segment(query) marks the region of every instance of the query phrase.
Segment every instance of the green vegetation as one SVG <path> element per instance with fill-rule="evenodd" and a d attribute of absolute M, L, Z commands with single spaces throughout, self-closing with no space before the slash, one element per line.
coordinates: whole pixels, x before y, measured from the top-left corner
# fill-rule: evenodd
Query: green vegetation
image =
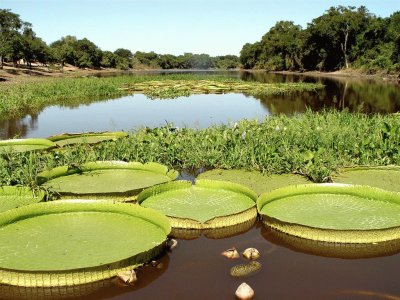
<path fill-rule="evenodd" d="M 0 189 L 0 212 L 2 212 L 25 205 L 27 205 L 38 202 L 42 201 L 44 198 L 44 194 L 42 191 L 38 191 L 32 192 L 32 190 L 27 187 L 9 186 L 2 186 Z"/>
<path fill-rule="evenodd" d="M 332 71 L 341 69 L 356 68 L 369 73 L 381 71 L 393 73 L 400 71 L 400 12 L 396 12 L 387 18 L 380 18 L 369 12 L 366 7 L 362 6 L 358 8 L 339 6 L 330 8 L 321 16 L 312 20 L 305 30 L 300 26 L 288 21 L 279 21 L 263 36 L 261 40 L 253 44 L 244 44 L 240 54 L 240 60 L 244 68 L 254 68 L 275 71 L 289 70 L 294 71 L 314 70 L 327 71 Z"/>
<path fill-rule="evenodd" d="M 258 194 L 271 191 L 278 188 L 286 186 L 293 185 L 311 183 L 306 177 L 300 175 L 294 174 L 275 174 L 269 175 L 260 173 L 259 171 L 237 170 L 228 170 L 214 169 L 200 174 L 197 178 L 200 179 L 219 180 L 233 182 L 246 186 Z"/>
<path fill-rule="evenodd" d="M 396 166 L 389 166 L 383 167 L 377 166 L 379 167 L 361 167 L 347 168 L 338 170 L 338 174 L 333 177 L 333 182 L 352 184 L 363 185 L 367 185 L 379 188 L 396 192 L 400 192 L 400 167 Z"/>
<path fill-rule="evenodd" d="M 113 52 L 101 50 L 96 44 L 86 38 L 78 39 L 74 36 L 68 35 L 52 43 L 48 46 L 41 38 L 37 37 L 32 28 L 32 24 L 22 21 L 19 15 L 12 12 L 6 9 L 0 9 L 0 69 L 3 68 L 3 64 L 4 60 L 12 62 L 15 68 L 17 66 L 20 59 L 23 59 L 28 67 L 32 69 L 32 63 L 35 62 L 45 65 L 50 64 L 59 64 L 62 70 L 66 63 L 81 68 L 116 68 L 124 70 L 133 69 L 207 69 L 213 68 L 222 69 L 233 69 L 239 67 L 239 58 L 234 55 L 228 55 L 212 57 L 207 54 L 197 54 L 187 53 L 177 56 L 170 54 L 158 54 L 154 52 L 142 52 L 138 51 L 133 54 L 129 49 L 119 48 Z"/>
<path fill-rule="evenodd" d="M 145 209 L 136 205 L 110 203 L 99 201 L 56 201 L 33 204 L 2 213 L 0 217 L 1 239 L 3 243 L 0 249 L 0 283 L 22 286 L 63 286 L 74 285 L 97 281 L 116 276 L 120 270 L 130 270 L 147 262 L 163 250 L 167 236 L 171 229 L 168 219 L 160 213 L 150 209 Z"/>
<path fill-rule="evenodd" d="M 247 222 L 256 218 L 257 214 L 255 207 L 255 203 L 257 199 L 257 194 L 244 186 L 230 182 L 206 180 L 197 180 L 195 185 L 187 181 L 177 181 L 156 186 L 147 189 L 140 193 L 137 199 L 141 206 L 155 209 L 170 217 L 172 228 L 197 229 L 220 228 Z"/>
<path fill-rule="evenodd" d="M 223 81 L 209 80 L 174 80 L 150 81 L 143 83 L 139 83 L 129 84 L 125 89 L 129 91 L 129 93 L 139 93 L 144 94 L 153 99 L 161 98 L 162 99 L 174 98 L 182 96 L 188 96 L 192 94 L 211 94 L 234 93 L 241 93 L 258 97 L 272 95 L 286 94 L 298 91 L 315 91 L 323 86 L 319 84 L 301 83 L 269 84 L 256 82 L 246 82 L 239 80 L 227 79 Z"/>
<path fill-rule="evenodd" d="M 56 145 L 61 147 L 67 145 L 83 143 L 93 144 L 108 140 L 117 140 L 115 139 L 126 137 L 128 133 L 122 132 L 89 132 L 85 133 L 68 134 L 68 133 L 57 135 L 52 136 L 48 138 L 48 139 L 56 144 Z"/>
<path fill-rule="evenodd" d="M 252 82 L 246 82 L 222 76 L 212 75 L 205 76 L 201 75 L 196 75 L 184 74 L 182 75 L 162 75 L 154 76 L 150 75 L 136 76 L 126 76 L 106 77 L 98 78 L 94 77 L 86 78 L 71 78 L 55 79 L 37 82 L 32 82 L 3 86 L 0 95 L 0 117 L 11 117 L 22 116 L 27 112 L 38 112 L 46 106 L 53 105 L 64 105 L 79 104 L 99 100 L 99 98 L 107 98 L 127 95 L 132 93 L 128 87 L 134 87 L 140 83 L 142 89 L 152 82 L 162 82 L 165 90 L 161 89 L 153 91 L 147 90 L 147 94 L 163 98 L 173 96 L 179 95 L 183 96 L 189 93 L 184 87 L 181 90 L 174 86 L 185 81 L 185 84 L 192 80 L 192 85 L 197 85 L 200 80 L 211 81 L 214 85 L 218 84 L 220 87 L 216 92 L 228 88 L 225 85 L 231 84 L 242 85 L 246 88 L 246 93 L 264 93 L 264 90 L 267 94 L 280 93 L 288 93 L 292 91 L 314 90 L 323 86 L 303 83 L 295 84 L 275 84 L 271 85 Z"/>
<path fill-rule="evenodd" d="M 308 112 L 293 117 L 279 116 L 272 116 L 261 122 L 247 120 L 235 124 L 210 127 L 206 129 L 198 130 L 168 126 L 154 129 L 144 128 L 132 133 L 126 138 L 104 142 L 94 145 L 73 145 L 62 149 L 46 152 L 11 153 L 7 152 L 0 155 L 0 185 L 35 185 L 35 179 L 38 172 L 65 165 L 79 165 L 92 161 L 113 160 L 151 162 L 158 162 L 176 170 L 204 168 L 244 169 L 257 170 L 270 174 L 276 174 L 296 172 L 307 176 L 317 182 L 329 182 L 334 171 L 339 167 L 361 165 L 400 165 L 400 118 L 396 115 L 375 115 L 353 114 L 346 112 L 325 112 L 319 113 Z"/>
<path fill-rule="evenodd" d="M 0 152 L 8 151 L 23 152 L 29 151 L 38 150 L 50 149 L 56 147 L 55 143 L 49 140 L 45 139 L 13 139 L 11 140 L 1 140 L 0 143 Z"/>
<path fill-rule="evenodd" d="M 132 196 L 137 194 L 145 188 L 158 184 L 167 182 L 173 180 L 178 176 L 177 172 L 157 163 L 149 163 L 143 164 L 135 162 L 103 161 L 101 162 L 91 162 L 80 165 L 75 164 L 66 166 L 57 167 L 51 170 L 40 173 L 37 178 L 37 183 L 48 189 L 62 195 L 72 195 L 89 197 L 90 196 Z"/>
<path fill-rule="evenodd" d="M 334 184 L 326 184 L 300 185 L 281 188 L 261 195 L 257 201 L 257 208 L 267 226 L 277 230 L 303 238 L 332 242 L 351 243 L 368 243 L 386 241 L 398 238 L 400 230 L 400 194 L 366 186 Z"/>

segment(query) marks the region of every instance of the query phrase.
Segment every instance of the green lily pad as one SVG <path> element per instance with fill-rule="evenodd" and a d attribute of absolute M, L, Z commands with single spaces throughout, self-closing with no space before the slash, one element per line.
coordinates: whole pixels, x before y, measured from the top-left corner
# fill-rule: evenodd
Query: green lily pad
<path fill-rule="evenodd" d="M 361 186 L 337 184 L 314 184 L 312 185 L 299 185 L 278 189 L 266 194 L 262 194 L 257 201 L 258 212 L 262 215 L 265 224 L 273 229 L 304 238 L 330 242 L 365 243 L 380 242 L 400 238 L 400 195 L 392 192 L 366 186 Z"/>
<path fill-rule="evenodd" d="M 57 201 L 33 204 L 5 212 L 0 215 L 0 283 L 21 286 L 64 286 L 80 284 L 97 281 L 115 276 L 120 271 L 134 268 L 148 261 L 153 257 L 161 252 L 165 244 L 165 240 L 171 229 L 168 219 L 159 213 L 151 209 L 145 209 L 136 205 L 111 203 L 107 201 L 68 200 L 70 201 Z"/>
<path fill-rule="evenodd" d="M 144 190 L 138 197 L 138 201 L 142 206 L 153 208 L 160 211 L 169 217 L 173 228 L 184 228 L 201 229 L 225 227 L 236 224 L 244 223 L 255 218 L 256 214 L 255 203 L 257 196 L 253 191 L 241 185 L 229 182 L 205 180 L 197 180 L 196 185 L 192 185 L 189 181 L 178 181 L 165 184 Z"/>
<path fill-rule="evenodd" d="M 33 192 L 32 190 L 26 187 L 8 186 L 2 186 L 0 189 L 0 213 L 11 209 L 30 204 L 35 203 L 42 201 L 44 197 L 44 193 L 41 191 L 37 191 Z"/>
<path fill-rule="evenodd" d="M 219 180 L 232 182 L 244 185 L 256 192 L 258 194 L 271 191 L 275 189 L 291 185 L 311 183 L 306 177 L 300 175 L 292 174 L 274 174 L 270 175 L 264 174 L 258 171 L 236 170 L 228 170 L 217 169 L 213 170 L 207 171 L 198 176 L 199 179 Z"/>
<path fill-rule="evenodd" d="M 124 132 L 89 132 L 85 133 L 66 133 L 52 136 L 47 139 L 54 142 L 61 147 L 67 145 L 77 144 L 81 143 L 92 144 L 98 143 L 103 141 L 114 140 L 128 136 L 128 134 Z"/>
<path fill-rule="evenodd" d="M 384 189 L 397 192 L 400 192 L 400 166 L 379 166 L 377 167 L 366 167 L 346 168 L 339 170 L 338 175 L 333 177 L 333 182 L 344 183 L 362 185 L 366 185 Z"/>
<path fill-rule="evenodd" d="M 261 232 L 264 238 L 274 244 L 282 246 L 298 252 L 313 255 L 346 259 L 355 259 L 379 257 L 394 255 L 400 252 L 400 239 L 374 243 L 341 243 L 317 241 L 294 236 L 269 228 L 263 228 Z"/>
<path fill-rule="evenodd" d="M 174 238 L 189 240 L 196 239 L 203 236 L 209 239 L 221 239 L 239 235 L 246 232 L 252 228 L 256 222 L 257 218 L 256 213 L 253 218 L 243 223 L 218 228 L 196 229 L 176 228 L 172 228 L 170 236 Z"/>
<path fill-rule="evenodd" d="M 145 188 L 155 185 L 173 180 L 178 176 L 177 172 L 157 163 L 151 163 L 143 164 L 136 162 L 130 162 L 130 163 L 114 161 L 106 161 L 102 162 L 93 162 L 80 165 L 58 167 L 38 174 L 37 182 L 46 188 L 53 190 L 61 195 L 98 196 L 127 196 L 136 195 Z"/>
<path fill-rule="evenodd" d="M 56 147 L 55 143 L 49 140 L 45 139 L 11 139 L 9 140 L 1 140 L 0 143 L 0 152 L 10 151 L 19 152 L 24 152 L 36 150 L 47 150 Z"/>

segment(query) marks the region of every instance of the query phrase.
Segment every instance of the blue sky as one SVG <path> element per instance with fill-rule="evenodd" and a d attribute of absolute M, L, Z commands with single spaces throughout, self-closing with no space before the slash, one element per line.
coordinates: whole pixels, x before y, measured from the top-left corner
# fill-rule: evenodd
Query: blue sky
<path fill-rule="evenodd" d="M 23 20 L 32 23 L 36 34 L 49 43 L 69 34 L 82 38 L 87 37 L 103 50 L 114 50 L 121 47 L 136 51 L 153 51 L 160 53 L 182 54 L 186 52 L 199 53 L 207 53 L 211 55 L 238 54 L 244 43 L 258 41 L 278 20 L 290 20 L 305 27 L 312 19 L 320 15 L 332 5 L 357 6 L 364 5 L 374 14 L 385 17 L 400 9 L 400 0 L 353 0 L 349 1 L 303 0 L 206 0 L 71 0 L 0 0 L 0 8 L 9 9 L 20 15 Z"/>

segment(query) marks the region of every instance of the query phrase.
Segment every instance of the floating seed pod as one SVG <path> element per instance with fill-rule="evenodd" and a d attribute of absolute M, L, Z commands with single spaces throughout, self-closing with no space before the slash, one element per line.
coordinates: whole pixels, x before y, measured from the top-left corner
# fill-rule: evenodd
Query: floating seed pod
<path fill-rule="evenodd" d="M 256 261 L 252 261 L 252 262 L 245 264 L 241 264 L 233 266 L 230 270 L 230 275 L 234 277 L 249 277 L 255 274 L 260 270 L 262 265 L 258 262 Z"/>
<path fill-rule="evenodd" d="M 128 270 L 126 271 L 122 271 L 117 274 L 117 277 L 126 284 L 132 284 L 137 281 L 137 279 L 136 272 L 133 270 Z"/>
<path fill-rule="evenodd" d="M 235 293 L 236 297 L 241 300 L 246 300 L 251 299 L 253 298 L 255 294 L 254 291 L 247 283 L 243 282 L 244 283 L 240 284 Z"/>
<path fill-rule="evenodd" d="M 173 239 L 169 239 L 166 241 L 166 245 L 169 250 L 173 250 L 178 244 L 177 240 Z"/>
<path fill-rule="evenodd" d="M 229 249 L 222 252 L 221 255 L 225 256 L 227 258 L 232 259 L 236 259 L 240 257 L 238 252 L 235 247 L 233 247 Z"/>
<path fill-rule="evenodd" d="M 260 254 L 258 250 L 254 248 L 246 248 L 242 254 L 245 258 L 252 260 L 255 260 L 259 258 L 260 256 Z"/>

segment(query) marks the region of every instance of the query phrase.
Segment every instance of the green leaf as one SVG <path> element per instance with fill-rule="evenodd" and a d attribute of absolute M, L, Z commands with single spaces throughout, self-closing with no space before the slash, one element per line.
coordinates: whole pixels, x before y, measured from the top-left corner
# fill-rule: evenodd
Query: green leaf
<path fill-rule="evenodd" d="M 257 201 L 257 207 L 267 226 L 286 233 L 305 238 L 324 241 L 354 243 L 380 242 L 399 238 L 400 231 L 400 194 L 366 186 L 335 184 L 314 184 L 310 185 L 298 185 L 275 190 L 268 194 L 261 195 Z"/>
<path fill-rule="evenodd" d="M 246 222 L 257 217 L 254 209 L 257 196 L 254 192 L 244 186 L 229 182 L 205 180 L 197 180 L 196 185 L 192 185 L 189 181 L 180 181 L 172 182 L 150 188 L 139 194 L 138 201 L 140 205 L 158 210 L 170 217 L 173 228 L 189 228 L 198 229 L 217 228 Z"/>
<path fill-rule="evenodd" d="M 83 143 L 89 144 L 93 144 L 98 143 L 103 141 L 114 140 L 128 136 L 128 134 L 124 132 L 89 132 L 85 133 L 66 133 L 49 137 L 48 139 L 54 142 L 61 147 L 67 145 Z"/>
<path fill-rule="evenodd" d="M 104 161 L 102 162 L 91 162 L 78 166 L 64 166 L 40 173 L 37 178 L 37 182 L 46 188 L 51 189 L 62 195 L 76 195 L 87 196 L 112 195 L 129 196 L 136 195 L 145 188 L 158 184 L 167 182 L 175 179 L 178 174 L 176 171 L 170 170 L 167 167 L 157 163 L 152 163 L 142 164 L 138 162 Z"/>
<path fill-rule="evenodd" d="M 96 281 L 115 276 L 120 270 L 131 269 L 148 261 L 162 250 L 165 240 L 171 229 L 168 219 L 156 211 L 140 207 L 135 205 L 110 203 L 106 201 L 95 201 L 71 200 L 69 201 L 57 201 L 35 204 L 8 211 L 0 214 L 0 238 L 2 242 L 0 248 L 0 283 L 25 286 L 59 286 L 80 284 Z"/>
<path fill-rule="evenodd" d="M 0 141 L 0 153 L 5 151 L 24 152 L 36 150 L 46 150 L 57 147 L 55 143 L 49 140 L 45 139 L 12 139 L 8 140 L 4 140 Z"/>
<path fill-rule="evenodd" d="M 339 170 L 337 175 L 333 177 L 333 182 L 344 183 L 362 185 L 366 185 L 384 189 L 397 192 L 400 192 L 400 166 L 378 166 L 372 167 L 364 166 L 366 167 L 345 168 Z"/>
<path fill-rule="evenodd" d="M 198 177 L 198 179 L 206 179 L 227 181 L 236 183 L 241 184 L 253 190 L 258 194 L 260 194 L 264 192 L 268 192 L 281 187 L 298 184 L 304 184 L 309 182 L 306 178 L 300 175 L 290 174 L 278 174 L 267 175 L 257 171 L 237 170 L 228 170 L 216 169 L 201 173 Z"/>
<path fill-rule="evenodd" d="M 33 192 L 32 190 L 26 187 L 8 186 L 2 186 L 0 189 L 0 213 L 11 209 L 30 204 L 35 203 L 42 201 L 44 197 L 44 193 L 41 191 L 37 191 Z"/>

